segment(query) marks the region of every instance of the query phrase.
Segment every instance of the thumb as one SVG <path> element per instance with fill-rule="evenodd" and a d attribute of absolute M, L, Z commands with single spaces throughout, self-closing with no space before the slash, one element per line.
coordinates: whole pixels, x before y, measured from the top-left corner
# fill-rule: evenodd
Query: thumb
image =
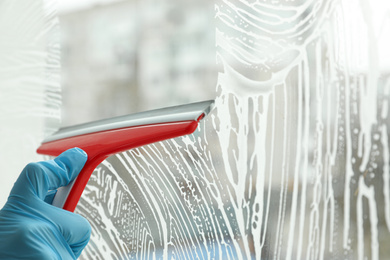
<path fill-rule="evenodd" d="M 43 200 L 49 190 L 53 190 L 66 185 L 76 177 L 83 167 L 87 159 L 87 154 L 79 148 L 74 148 L 66 151 L 53 160 L 46 161 L 35 163 L 31 163 L 26 166 L 19 177 L 11 191 L 10 197 L 22 197 L 26 199 L 33 195 Z"/>

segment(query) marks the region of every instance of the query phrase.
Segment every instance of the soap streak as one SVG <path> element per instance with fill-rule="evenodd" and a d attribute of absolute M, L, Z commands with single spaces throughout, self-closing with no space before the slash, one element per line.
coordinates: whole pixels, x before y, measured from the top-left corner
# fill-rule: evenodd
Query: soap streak
<path fill-rule="evenodd" d="M 108 185 L 98 199 L 93 199 L 92 193 L 102 193 L 101 186 L 88 188 L 91 198 L 82 200 L 89 215 L 92 207 L 107 207 L 97 211 L 106 224 L 105 229 L 93 222 L 93 229 L 103 233 L 108 229 L 107 237 L 94 234 L 93 241 L 100 249 L 86 248 L 90 256 L 94 252 L 109 259 L 135 258 L 172 259 L 327 259 L 338 258 L 349 259 L 382 258 L 390 237 L 390 181 L 388 104 L 390 84 L 387 74 L 381 74 L 378 65 L 377 41 L 373 25 L 374 5 L 365 0 L 340 2 L 334 1 L 304 1 L 300 3 L 276 3 L 220 0 L 215 5 L 217 58 L 219 67 L 215 109 L 202 122 L 195 134 L 138 148 L 110 158 L 95 174 L 113 174 L 115 178 L 104 178 Z M 127 212 L 132 212 L 132 219 L 138 223 L 136 228 L 130 232 L 110 218 L 120 218 Z M 363 56 L 367 56 L 367 70 L 362 70 L 356 60 L 364 60 Z M 126 238 L 134 240 L 130 247 Z M 363 35 L 370 38 L 366 45 Z"/>
<path fill-rule="evenodd" d="M 298 108 L 296 112 L 298 117 L 296 121 L 297 129 L 296 143 L 298 144 L 298 148 L 296 152 L 295 159 L 295 165 L 294 169 L 293 182 L 294 182 L 293 187 L 291 207 L 291 211 L 289 219 L 290 223 L 289 234 L 287 245 L 286 259 L 292 259 L 292 251 L 295 240 L 295 224 L 297 216 L 298 200 L 299 187 L 298 186 L 300 181 L 299 174 L 299 169 L 301 166 L 301 159 L 302 159 L 301 155 L 302 149 L 300 149 L 300 145 L 302 142 L 302 102 L 303 98 L 301 85 L 298 83 L 297 107 Z"/>
<path fill-rule="evenodd" d="M 285 100 L 284 110 L 283 127 L 284 131 L 283 132 L 283 148 L 281 180 L 281 187 L 279 203 L 278 217 L 276 235 L 276 242 L 274 256 L 275 259 L 281 259 L 282 239 L 282 232 L 284 221 L 286 202 L 286 198 L 288 178 L 288 174 L 286 171 L 288 154 L 287 153 L 288 149 L 287 142 L 287 130 L 288 128 L 287 121 L 289 114 L 287 110 L 287 100 Z M 283 86 L 283 97 L 286 97 L 286 83 Z"/>
<path fill-rule="evenodd" d="M 308 62 L 306 55 L 306 58 L 299 67 L 298 84 L 299 88 L 304 88 L 303 93 L 304 98 L 303 99 L 304 104 L 303 106 L 304 110 L 303 143 L 303 173 L 298 177 L 302 179 L 301 204 L 300 208 L 299 231 L 298 235 L 297 252 L 297 259 L 301 259 L 303 240 L 303 232 L 305 224 L 305 217 L 307 189 L 308 167 L 308 152 L 309 131 L 310 121 L 310 108 L 309 99 L 310 101 L 309 75 L 309 71 L 307 66 L 303 65 Z"/>

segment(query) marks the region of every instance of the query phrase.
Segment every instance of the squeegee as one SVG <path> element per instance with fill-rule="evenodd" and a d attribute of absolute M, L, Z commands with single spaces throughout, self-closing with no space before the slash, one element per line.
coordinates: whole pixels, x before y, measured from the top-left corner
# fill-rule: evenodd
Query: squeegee
<path fill-rule="evenodd" d="M 62 128 L 51 136 L 45 139 L 41 145 L 37 150 L 37 153 L 52 156 L 56 156 L 69 149 L 74 147 L 78 147 L 82 149 L 88 154 L 88 158 L 83 168 L 78 176 L 73 182 L 66 186 L 58 189 L 52 203 L 53 205 L 73 212 L 95 168 L 105 159 L 114 154 L 152 143 L 193 133 L 196 129 L 199 123 L 209 112 L 214 101 L 210 100 L 196 103 L 147 111 L 113 118 L 96 121 L 78 125 Z"/>

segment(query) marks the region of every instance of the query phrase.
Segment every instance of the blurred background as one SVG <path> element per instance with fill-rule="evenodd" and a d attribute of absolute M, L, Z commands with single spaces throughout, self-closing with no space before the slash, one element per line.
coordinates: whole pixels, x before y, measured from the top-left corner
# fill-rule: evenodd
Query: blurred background
<path fill-rule="evenodd" d="M 217 73 L 216 72 L 214 14 L 213 3 L 205 0 L 195 1 L 147 1 L 127 0 L 123 1 L 60 1 L 59 10 L 61 50 L 61 78 L 63 105 L 62 113 L 63 125 L 73 124 L 146 110 L 215 98 Z"/>

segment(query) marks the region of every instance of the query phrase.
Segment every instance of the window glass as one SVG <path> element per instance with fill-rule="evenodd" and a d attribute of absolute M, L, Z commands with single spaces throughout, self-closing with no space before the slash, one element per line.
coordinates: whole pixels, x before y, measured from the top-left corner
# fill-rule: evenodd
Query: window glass
<path fill-rule="evenodd" d="M 53 1 L 39 0 L 34 1 L 24 0 L 19 1 L 5 0 L 0 2 L 0 149 L 1 180 L 0 185 L 0 208 L 2 208 L 14 183 L 22 170 L 27 163 L 44 159 L 35 152 L 41 141 L 59 127 L 61 102 L 59 73 L 60 67 L 60 53 L 57 7 Z"/>
<path fill-rule="evenodd" d="M 93 231 L 91 239 L 81 259 L 334 259 L 381 259 L 389 256 L 390 224 L 389 117 L 388 113 L 389 87 L 390 5 L 382 1 L 226 1 L 142 1 L 125 1 L 64 13 L 60 17 L 68 31 L 65 36 L 70 52 L 65 68 L 64 103 L 68 102 L 68 122 L 72 124 L 71 110 L 82 107 L 74 98 L 65 96 L 79 88 L 77 95 L 84 95 L 84 109 L 75 120 L 87 121 L 127 110 L 135 111 L 212 98 L 216 100 L 216 106 L 194 134 L 138 148 L 110 157 L 96 169 L 75 211 L 89 218 Z M 74 36 L 71 22 L 90 26 Z M 80 43 L 72 43 L 72 39 L 80 39 Z"/>

